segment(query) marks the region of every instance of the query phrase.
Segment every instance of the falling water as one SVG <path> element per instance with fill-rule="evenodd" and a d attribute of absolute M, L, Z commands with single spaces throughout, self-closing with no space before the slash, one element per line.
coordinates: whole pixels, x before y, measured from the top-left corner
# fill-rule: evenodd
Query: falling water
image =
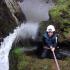
<path fill-rule="evenodd" d="M 35 39 L 36 37 L 39 26 L 39 22 L 42 21 L 50 19 L 49 18 L 48 12 L 49 10 L 53 5 L 52 1 L 50 0 L 51 2 L 50 1 L 47 5 L 46 0 L 25 0 L 21 3 L 19 3 L 19 4 L 27 19 L 27 23 L 26 24 L 22 23 L 21 26 L 19 26 L 15 29 L 13 33 L 9 34 L 10 35 L 3 39 L 5 40 L 2 42 L 1 41 L 0 52 L 0 70 L 9 70 L 9 65 L 8 56 L 13 43 L 13 42 L 18 40 L 22 38 L 23 39 L 30 38 Z M 35 23 L 36 22 L 38 23 Z"/>
<path fill-rule="evenodd" d="M 19 39 L 20 37 L 24 39 L 26 38 L 30 38 L 35 39 L 38 29 L 38 23 L 27 23 L 25 24 L 21 24 L 21 26 L 16 28 L 14 31 L 15 32 L 11 34 L 5 38 L 4 37 L 4 41 L 1 43 L 0 50 L 0 70 L 9 70 L 9 66 L 8 57 L 10 50 L 12 46 L 12 44 L 14 41 L 15 40 Z"/>
<path fill-rule="evenodd" d="M 9 70 L 9 66 L 8 57 L 9 52 L 11 48 L 12 44 L 16 37 L 16 34 L 14 33 L 12 34 L 11 34 L 5 38 L 3 43 L 1 43 L 0 52 L 0 70 Z"/>
<path fill-rule="evenodd" d="M 24 1 L 20 3 L 19 1 L 19 4 L 21 8 L 21 9 L 25 15 L 28 21 L 38 22 L 43 21 L 47 21 L 49 18 L 48 12 L 54 5 L 52 1 L 53 0 L 22 0 Z M 48 3 L 45 2 L 49 1 L 48 2 Z"/>

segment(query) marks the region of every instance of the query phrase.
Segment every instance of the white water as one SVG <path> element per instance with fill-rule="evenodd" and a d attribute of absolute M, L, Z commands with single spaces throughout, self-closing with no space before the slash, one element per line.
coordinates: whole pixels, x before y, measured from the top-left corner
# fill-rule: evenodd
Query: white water
<path fill-rule="evenodd" d="M 12 34 L 11 34 L 5 38 L 3 43 L 1 44 L 0 51 L 0 70 L 9 70 L 9 63 L 8 58 L 9 52 L 11 48 L 12 44 L 16 37 L 16 34 L 14 33 Z"/>
<path fill-rule="evenodd" d="M 5 38 L 4 39 L 3 43 L 1 43 L 0 50 L 0 70 L 9 70 L 9 65 L 8 56 L 11 48 L 14 41 L 15 40 L 21 39 L 21 38 L 25 39 L 26 38 L 30 38 L 35 39 L 38 29 L 38 23 L 26 23 L 28 24 L 23 24 L 19 27 L 18 27 L 13 31 L 15 32 L 11 34 Z"/>
<path fill-rule="evenodd" d="M 47 4 L 44 2 L 47 0 L 25 0 L 21 3 L 19 3 L 19 4 L 27 19 L 27 21 L 31 21 L 33 22 L 28 22 L 25 24 L 22 23 L 21 26 L 17 27 L 12 34 L 8 34 L 10 35 L 3 39 L 5 40 L 1 43 L 0 50 L 0 70 L 9 70 L 9 64 L 8 57 L 10 50 L 12 47 L 13 42 L 18 40 L 22 38 L 22 39 L 29 38 L 35 39 L 36 37 L 39 25 L 39 23 L 35 23 L 35 22 L 39 22 L 44 20 L 48 20 L 49 18 L 48 12 L 51 7 L 53 4 L 54 3 L 50 2 Z"/>
<path fill-rule="evenodd" d="M 23 11 L 28 21 L 38 22 L 43 21 L 47 21 L 49 18 L 48 12 L 54 5 L 52 1 L 53 0 L 49 0 L 49 1 L 50 2 L 46 3 L 47 0 L 24 0 L 24 1 L 20 3 L 19 1 L 19 5 L 20 5 L 22 11 Z"/>

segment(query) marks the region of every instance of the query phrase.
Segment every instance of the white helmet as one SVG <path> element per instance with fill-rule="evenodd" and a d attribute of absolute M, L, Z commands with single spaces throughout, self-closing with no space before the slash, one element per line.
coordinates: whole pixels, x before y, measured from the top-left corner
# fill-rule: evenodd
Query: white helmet
<path fill-rule="evenodd" d="M 48 32 L 54 32 L 55 31 L 55 27 L 53 25 L 49 25 L 46 30 Z"/>

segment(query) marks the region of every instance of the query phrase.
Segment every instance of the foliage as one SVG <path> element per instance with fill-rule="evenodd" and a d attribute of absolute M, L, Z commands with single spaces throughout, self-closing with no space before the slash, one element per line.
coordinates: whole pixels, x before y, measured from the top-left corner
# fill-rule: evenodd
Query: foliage
<path fill-rule="evenodd" d="M 27 55 L 26 53 L 22 53 L 21 48 L 15 48 L 14 50 L 12 50 L 12 57 L 14 57 L 14 62 L 16 61 L 17 63 L 14 63 L 10 65 L 14 68 L 9 70 L 56 70 L 56 67 L 53 59 L 48 59 L 47 57 L 46 59 L 39 59 L 39 58 L 37 58 L 34 54 L 33 55 Z M 60 60 L 58 61 L 61 69 L 61 70 L 69 70 L 70 69 L 70 57 L 68 57 L 62 60 Z M 11 58 L 12 59 L 12 58 Z M 12 60 L 11 61 L 12 61 Z"/>
<path fill-rule="evenodd" d="M 55 24 L 56 28 L 56 30 L 57 28 L 59 32 L 60 31 L 62 33 L 66 32 L 67 33 L 70 31 L 68 30 L 70 27 L 70 3 L 69 5 L 70 0 L 66 1 L 67 0 L 57 0 L 57 4 L 55 6 L 51 11 L 50 9 L 50 14 L 49 12 L 50 18 L 52 23 Z"/>

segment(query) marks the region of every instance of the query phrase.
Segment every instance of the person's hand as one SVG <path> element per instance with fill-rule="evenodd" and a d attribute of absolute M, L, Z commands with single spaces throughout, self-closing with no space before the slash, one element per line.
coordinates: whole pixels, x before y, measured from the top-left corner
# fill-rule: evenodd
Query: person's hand
<path fill-rule="evenodd" d="M 55 51 L 55 48 L 52 48 L 51 50 L 52 52 Z"/>
<path fill-rule="evenodd" d="M 55 48 L 51 46 L 50 47 L 52 52 L 55 51 Z"/>

